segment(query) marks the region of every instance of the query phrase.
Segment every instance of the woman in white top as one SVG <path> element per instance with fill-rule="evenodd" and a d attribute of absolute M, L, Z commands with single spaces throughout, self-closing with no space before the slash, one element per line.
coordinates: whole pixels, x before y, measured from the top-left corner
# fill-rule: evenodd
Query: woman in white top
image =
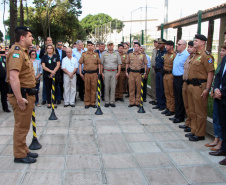
<path fill-rule="evenodd" d="M 29 52 L 30 60 L 33 64 L 34 69 L 35 73 L 36 83 L 36 87 L 35 87 L 39 92 L 40 84 L 40 76 L 42 75 L 42 71 L 41 60 L 38 60 L 36 59 L 37 55 L 35 50 L 32 50 Z M 42 106 L 39 103 L 39 99 L 38 94 L 37 92 L 36 97 L 35 105 L 39 107 Z"/>

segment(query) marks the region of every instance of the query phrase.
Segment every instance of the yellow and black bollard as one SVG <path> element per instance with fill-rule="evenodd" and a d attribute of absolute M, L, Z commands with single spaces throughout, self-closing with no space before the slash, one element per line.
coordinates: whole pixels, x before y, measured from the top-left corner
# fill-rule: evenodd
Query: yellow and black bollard
<path fill-rule="evenodd" d="M 100 82 L 101 84 L 100 79 L 100 74 L 98 74 L 98 104 L 97 109 L 95 113 L 97 115 L 102 115 L 103 113 L 100 107 Z"/>
<path fill-rule="evenodd" d="M 51 114 L 49 118 L 49 120 L 57 120 L 58 119 L 55 114 L 54 108 L 55 98 L 56 93 L 55 90 L 55 76 L 53 76 L 52 81 L 53 79 L 52 84 L 52 110 Z"/>
<path fill-rule="evenodd" d="M 37 150 L 42 148 L 42 146 L 38 141 L 36 133 L 36 129 L 35 114 L 35 109 L 34 107 L 32 114 L 32 119 L 33 133 L 33 137 L 32 142 L 29 147 L 29 149 L 33 150 Z"/>
<path fill-rule="evenodd" d="M 138 112 L 139 113 L 145 113 L 145 111 L 143 107 L 143 86 L 144 74 L 142 73 L 141 87 L 141 101 L 140 106 Z"/>

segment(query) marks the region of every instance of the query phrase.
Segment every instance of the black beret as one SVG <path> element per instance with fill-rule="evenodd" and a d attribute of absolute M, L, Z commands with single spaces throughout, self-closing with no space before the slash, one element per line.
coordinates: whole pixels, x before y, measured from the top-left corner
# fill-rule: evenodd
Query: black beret
<path fill-rule="evenodd" d="M 118 47 L 121 47 L 121 45 L 124 49 L 124 45 L 122 44 L 118 44 Z"/>
<path fill-rule="evenodd" d="M 196 34 L 195 37 L 195 38 L 203 41 L 207 41 L 207 39 L 204 35 L 200 34 Z"/>
<path fill-rule="evenodd" d="M 168 41 L 166 41 L 165 44 L 168 45 L 174 46 L 174 42 L 170 40 Z"/>
<path fill-rule="evenodd" d="M 193 46 L 193 41 L 189 41 L 188 44 L 189 46 Z"/>
<path fill-rule="evenodd" d="M 87 44 L 92 44 L 93 45 L 92 41 L 87 41 Z"/>
<path fill-rule="evenodd" d="M 32 33 L 31 29 L 28 27 L 24 26 L 20 26 L 16 28 L 15 31 L 15 32 L 19 30 L 28 31 Z"/>
<path fill-rule="evenodd" d="M 140 46 L 141 46 L 139 42 L 134 42 L 134 46 L 136 44 Z"/>
<path fill-rule="evenodd" d="M 159 44 L 165 44 L 166 40 L 164 39 L 159 38 L 158 41 Z"/>

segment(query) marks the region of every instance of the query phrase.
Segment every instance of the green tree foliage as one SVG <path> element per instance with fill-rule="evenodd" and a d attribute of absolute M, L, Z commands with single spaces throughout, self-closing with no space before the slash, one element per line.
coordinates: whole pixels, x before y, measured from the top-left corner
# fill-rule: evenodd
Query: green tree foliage
<path fill-rule="evenodd" d="M 123 22 L 121 20 L 115 19 L 108 15 L 103 13 L 99 13 L 101 14 L 93 15 L 90 14 L 81 20 L 81 25 L 84 29 L 87 35 L 88 39 L 91 39 L 95 41 L 99 41 L 106 42 L 108 36 L 110 32 L 116 31 L 119 33 L 121 32 L 124 26 Z"/>
<path fill-rule="evenodd" d="M 0 31 L 0 42 L 3 42 L 3 34 L 1 30 Z"/>

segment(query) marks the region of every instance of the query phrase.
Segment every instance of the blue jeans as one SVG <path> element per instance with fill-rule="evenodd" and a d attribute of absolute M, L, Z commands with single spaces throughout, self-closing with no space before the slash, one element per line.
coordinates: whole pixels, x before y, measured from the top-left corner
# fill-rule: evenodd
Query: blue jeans
<path fill-rule="evenodd" d="M 222 129 L 219 121 L 218 110 L 218 103 L 220 102 L 214 99 L 213 110 L 213 125 L 215 138 L 219 138 L 220 141 L 222 141 Z"/>
<path fill-rule="evenodd" d="M 161 72 L 157 72 L 156 75 L 156 92 L 157 102 L 157 106 L 159 106 L 161 108 L 165 108 L 166 106 L 166 100 L 164 90 L 163 80 L 163 76 L 162 76 Z"/>

